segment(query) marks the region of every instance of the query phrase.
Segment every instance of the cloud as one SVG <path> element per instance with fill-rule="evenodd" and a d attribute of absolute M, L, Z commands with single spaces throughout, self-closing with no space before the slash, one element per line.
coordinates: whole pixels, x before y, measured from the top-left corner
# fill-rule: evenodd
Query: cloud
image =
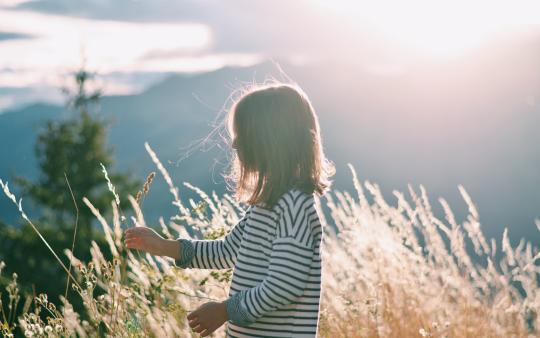
<path fill-rule="evenodd" d="M 23 2 L 16 6 L 15 9 L 36 11 L 37 12 L 84 18 L 139 22 L 172 22 L 196 20 L 202 20 L 206 21 L 212 17 L 208 15 L 210 8 L 215 8 L 216 13 L 230 5 L 221 1 L 203 0 L 198 1 L 174 0 L 162 0 L 152 1 L 142 0 L 138 1 L 132 0 L 80 0 L 76 1 L 68 0 L 34 0 Z"/>
<path fill-rule="evenodd" d="M 5 70 L 0 78 L 0 86 L 22 87 L 40 84 L 54 85 L 59 83 L 55 78 L 78 67 L 81 61 L 81 50 L 83 50 L 89 67 L 104 73 L 119 71 L 199 71 L 208 66 L 209 60 L 215 65 L 221 54 L 209 55 L 208 49 L 212 41 L 212 33 L 207 25 L 200 23 L 140 23 L 78 18 L 24 11 L 0 10 L 0 21 L 4 27 L 9 27 L 11 34 L 6 35 L 9 39 L 3 40 L 0 58 L 0 68 Z M 155 59 L 145 63 L 144 56 L 154 50 L 179 51 L 187 54 L 186 59 L 178 58 L 160 65 Z M 32 36 L 32 40 L 24 41 L 12 38 Z M 233 56 L 222 53 L 224 58 L 232 58 Z M 200 59 L 201 65 L 196 64 L 195 59 Z M 10 73 L 4 72 L 10 68 Z"/>
<path fill-rule="evenodd" d="M 29 0 L 2 0 L 2 1 L 0 4 L 0 8 L 15 8 L 26 2 L 31 1 Z"/>
<path fill-rule="evenodd" d="M 345 47 L 350 47 L 351 42 L 362 45 L 366 40 L 357 36 L 343 20 L 324 8 L 317 5 L 318 1 L 310 0 L 297 0 L 293 1 L 281 0 L 266 1 L 234 0 L 225 1 L 211 0 L 158 0 L 154 1 L 142 0 L 137 1 L 131 0 L 35 0 L 20 4 L 17 9 L 86 19 L 146 23 L 150 22 L 169 23 L 201 23 L 208 26 L 213 36 L 209 51 L 217 53 L 253 53 L 276 57 L 297 56 L 301 54 L 305 57 L 311 54 L 340 54 Z M 159 47 L 154 54 L 167 54 L 167 58 L 173 55 L 184 55 L 183 51 L 168 50 Z M 332 44 L 332 49 L 320 47 Z"/>
<path fill-rule="evenodd" d="M 300 60 L 304 61 L 333 54 L 343 54 L 340 49 L 348 48 L 347 26 L 337 24 L 332 16 L 326 15 L 305 0 L 286 2 L 281 0 L 259 2 L 254 7 L 252 2 L 244 0 L 233 0 L 226 2 L 214 0 L 181 1 L 163 0 L 149 1 L 107 0 L 38 0 L 22 2 L 10 10 L 0 9 L 0 28 L 6 28 L 20 36 L 33 36 L 32 40 L 25 41 L 3 40 L 0 67 L 13 69 L 14 73 L 0 75 L 0 86 L 22 87 L 29 86 L 59 86 L 67 73 L 80 65 L 82 48 L 85 52 L 88 66 L 102 74 L 140 72 L 195 72 L 212 70 L 227 65 L 250 65 L 268 57 Z M 127 83 L 111 82 L 111 93 L 126 93 L 130 87 Z M 320 48 L 331 44 L 333 48 Z"/>
<path fill-rule="evenodd" d="M 21 3 L 14 11 L 30 11 L 72 18 L 83 18 L 87 20 L 102 20 L 132 23 L 183 23 L 204 24 L 210 30 L 212 38 L 204 52 L 207 60 L 211 53 L 215 59 L 218 54 L 231 55 L 245 54 L 287 59 L 308 60 L 335 58 L 347 58 L 351 51 L 361 49 L 362 53 L 353 57 L 359 62 L 368 57 L 379 62 L 381 54 L 392 55 L 395 51 L 388 51 L 387 47 L 363 34 L 358 34 L 359 30 L 366 28 L 360 20 L 346 20 L 337 12 L 320 5 L 324 0 L 275 0 L 269 1 L 231 0 L 226 1 L 214 0 L 77 0 L 34 0 Z M 166 65 L 173 58 L 190 58 L 198 56 L 196 51 L 161 46 L 149 50 L 141 59 L 158 61 L 161 57 Z"/>
<path fill-rule="evenodd" d="M 33 95 L 21 91 L 3 95 L 0 104 L 2 110 L 36 96 L 35 93 L 48 93 L 53 88 L 62 87 L 68 74 L 78 68 L 84 54 L 88 68 L 94 70 L 103 75 L 111 73 L 164 72 L 188 72 L 209 70 L 221 67 L 229 63 L 254 62 L 254 56 L 229 53 L 210 53 L 209 48 L 213 38 L 210 28 L 203 23 L 187 22 L 144 22 L 140 23 L 73 17 L 41 13 L 29 11 L 0 9 L 0 29 L 4 30 L 0 35 L 1 50 L 0 57 L 0 87 L 19 88 L 34 88 Z M 139 77 L 134 79 L 141 82 L 131 84 L 111 76 L 107 86 L 107 94 L 125 94 L 138 89 L 144 82 Z M 162 62 L 158 59 L 145 60 L 144 56 L 155 50 L 175 51 L 185 53 L 185 57 L 170 58 Z"/>
<path fill-rule="evenodd" d="M 15 32 L 4 32 L 0 31 L 0 42 L 4 40 L 10 40 L 25 39 L 29 39 L 34 37 L 32 35 Z"/>

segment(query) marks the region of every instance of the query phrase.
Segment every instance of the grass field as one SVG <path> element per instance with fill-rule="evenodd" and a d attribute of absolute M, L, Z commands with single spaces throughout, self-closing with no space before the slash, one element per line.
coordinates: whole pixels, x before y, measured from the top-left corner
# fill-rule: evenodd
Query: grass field
<path fill-rule="evenodd" d="M 395 190 L 396 204 L 392 205 L 384 199 L 377 184 L 358 180 L 351 165 L 354 193 L 334 190 L 316 201 L 319 210 L 330 210 L 330 218 L 322 217 L 324 232 L 322 247 L 323 263 L 323 289 L 319 327 L 319 337 L 540 337 L 540 297 L 539 284 L 540 272 L 538 248 L 523 240 L 515 247 L 511 247 L 506 230 L 502 239 L 485 239 L 475 207 L 463 186 L 458 187 L 469 208 L 467 219 L 458 224 L 447 202 L 442 197 L 438 200 L 447 214 L 443 220 L 433 215 L 427 193 L 421 185 L 418 192 L 409 185 L 408 196 Z M 126 227 L 146 225 L 139 207 L 141 195 L 129 198 L 136 215 L 126 217 L 118 207 L 116 196 L 111 195 L 114 218 L 106 220 L 89 200 L 84 200 L 101 224 L 114 259 L 107 260 L 97 244 L 92 246 L 92 262 L 81 262 L 66 248 L 64 254 L 71 258 L 72 265 L 64 267 L 72 276 L 72 287 L 84 301 L 85 313 L 75 313 L 69 300 L 62 297 L 62 304 L 51 304 L 43 293 L 34 299 L 19 294 L 15 280 L 3 291 L 9 301 L 0 305 L 0 320 L 4 336 L 11 336 L 15 325 L 19 326 L 27 337 L 94 336 L 135 337 L 197 337 L 190 331 L 185 316 L 203 302 L 226 299 L 232 270 L 218 271 L 183 269 L 176 268 L 172 260 L 125 249 L 122 242 L 122 233 Z M 147 149 L 169 187 L 179 213 L 168 222 L 160 220 L 159 230 L 165 238 L 191 237 L 185 228 L 189 226 L 201 231 L 207 239 L 220 238 L 239 220 L 242 210 L 230 195 L 209 195 L 185 182 L 183 189 L 194 189 L 201 197 L 185 205 L 179 200 L 180 193 L 148 144 Z M 22 216 L 32 223 L 5 183 L 1 181 L 4 191 L 20 209 Z M 10 310 L 18 307 L 26 312 L 15 319 Z M 224 337 L 224 326 L 212 335 Z M 114 182 L 110 182 L 111 193 L 115 193 Z M 540 220 L 535 222 L 540 231 Z"/>

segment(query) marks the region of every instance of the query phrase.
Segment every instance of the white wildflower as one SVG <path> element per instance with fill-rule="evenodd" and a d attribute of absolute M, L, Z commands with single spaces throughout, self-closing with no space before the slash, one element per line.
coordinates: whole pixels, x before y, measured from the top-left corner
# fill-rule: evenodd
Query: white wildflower
<path fill-rule="evenodd" d="M 423 337 L 429 337 L 431 336 L 429 332 L 427 332 L 424 328 L 420 328 L 419 330 L 419 334 Z"/>

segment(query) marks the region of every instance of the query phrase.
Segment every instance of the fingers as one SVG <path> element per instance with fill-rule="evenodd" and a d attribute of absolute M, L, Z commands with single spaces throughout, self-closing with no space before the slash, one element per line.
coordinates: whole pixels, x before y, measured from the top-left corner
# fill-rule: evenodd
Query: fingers
<path fill-rule="evenodd" d="M 202 324 L 200 324 L 198 325 L 193 328 L 192 327 L 192 331 L 199 333 L 200 333 L 206 330 L 205 327 L 204 328 Z"/>
<path fill-rule="evenodd" d="M 206 337 L 212 334 L 216 329 L 207 328 L 207 329 L 201 332 L 200 331 L 201 337 Z"/>
<path fill-rule="evenodd" d="M 132 239 L 139 238 L 143 236 L 143 234 L 139 233 L 130 232 L 125 234 L 125 238 L 126 240 L 128 239 Z"/>
<path fill-rule="evenodd" d="M 188 322 L 190 326 L 191 327 L 193 328 L 194 327 L 199 324 L 200 324 L 199 318 L 195 317 L 193 319 Z"/>
<path fill-rule="evenodd" d="M 136 245 L 135 240 L 140 240 L 142 236 L 144 236 L 147 232 L 146 227 L 133 227 L 135 228 L 130 228 L 125 231 L 125 243 L 127 247 L 128 246 L 128 242 L 131 244 Z"/>
<path fill-rule="evenodd" d="M 126 240 L 129 239 L 133 239 L 138 237 L 138 235 L 131 232 L 129 233 L 126 232 L 125 234 L 125 238 Z"/>
<path fill-rule="evenodd" d="M 199 333 L 206 329 L 205 328 L 203 325 L 204 324 L 200 322 L 198 317 L 194 317 L 190 322 L 189 320 L 189 326 L 191 327 L 192 331 Z"/>
<path fill-rule="evenodd" d="M 124 241 L 124 245 L 125 244 L 127 248 L 132 249 L 142 249 L 142 242 L 141 240 L 137 238 L 138 239 L 129 239 Z"/>
<path fill-rule="evenodd" d="M 144 230 L 135 228 L 130 228 L 125 231 L 125 235 L 124 244 L 125 244 L 127 248 L 134 249 L 143 249 L 144 243 L 145 243 L 144 238 Z M 141 228 L 145 228 L 143 227 L 138 227 Z"/>
<path fill-rule="evenodd" d="M 192 331 L 199 333 L 203 331 L 205 329 L 200 321 L 198 316 L 197 315 L 197 310 L 196 310 L 192 312 L 187 316 L 189 326 L 191 327 Z"/>
<path fill-rule="evenodd" d="M 198 322 L 198 319 L 195 319 L 196 322 L 190 322 L 189 324 L 192 330 L 193 331 L 201 334 L 201 337 L 203 337 L 207 336 L 216 330 L 214 329 L 208 328 L 202 323 Z"/>
<path fill-rule="evenodd" d="M 145 233 L 149 230 L 148 229 L 147 227 L 142 227 L 137 227 L 127 228 L 129 229 L 125 230 L 125 234 L 126 236 L 130 235 L 141 234 Z"/>
<path fill-rule="evenodd" d="M 196 317 L 190 321 L 189 324 L 193 332 L 201 333 L 201 337 L 205 337 L 209 335 L 216 330 L 205 326 L 208 326 L 198 320 L 200 319 Z"/>
<path fill-rule="evenodd" d="M 208 325 L 201 322 L 200 323 L 198 318 L 196 318 L 189 322 L 189 326 L 190 326 L 193 332 L 200 333 L 201 337 L 205 337 L 209 335 L 215 331 L 215 328 L 205 327 Z"/>
<path fill-rule="evenodd" d="M 197 310 L 196 310 L 192 312 L 187 315 L 187 319 L 189 320 L 193 320 L 193 319 L 197 318 Z"/>
<path fill-rule="evenodd" d="M 129 238 L 124 240 L 124 242 L 126 245 L 131 244 L 137 244 L 142 242 L 141 238 L 140 238 L 134 237 L 136 238 Z"/>

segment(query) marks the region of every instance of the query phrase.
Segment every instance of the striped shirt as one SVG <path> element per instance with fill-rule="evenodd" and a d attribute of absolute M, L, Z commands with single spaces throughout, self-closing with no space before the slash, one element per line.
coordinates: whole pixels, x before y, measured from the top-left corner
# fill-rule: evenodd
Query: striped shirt
<path fill-rule="evenodd" d="M 181 259 L 175 261 L 176 265 L 183 268 L 216 269 L 234 268 L 229 294 L 229 298 L 225 301 L 228 319 L 226 333 L 229 338 L 260 337 L 315 337 L 318 329 L 321 286 L 321 264 L 320 245 L 323 233 L 318 213 L 315 207 L 313 194 L 308 194 L 294 188 L 282 195 L 276 205 L 270 210 L 257 205 L 250 206 L 242 218 L 222 240 L 200 240 L 178 239 L 181 243 Z"/>

